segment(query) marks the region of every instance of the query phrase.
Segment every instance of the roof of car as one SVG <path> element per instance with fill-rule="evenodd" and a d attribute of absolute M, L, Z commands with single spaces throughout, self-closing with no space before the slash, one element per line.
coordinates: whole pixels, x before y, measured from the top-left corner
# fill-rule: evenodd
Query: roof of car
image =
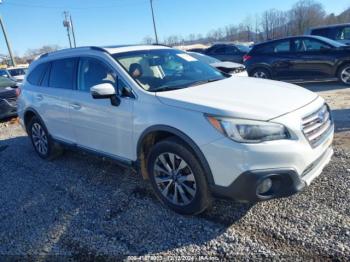
<path fill-rule="evenodd" d="M 330 25 L 319 26 L 310 28 L 310 30 L 321 29 L 327 28 L 331 28 L 343 26 L 350 26 L 350 23 L 344 23 L 340 24 L 336 24 Z"/>
<path fill-rule="evenodd" d="M 95 50 L 110 53 L 108 54 L 113 54 L 127 52 L 145 50 L 165 49 L 170 48 L 170 47 L 163 45 L 117 45 L 115 46 L 104 46 L 100 47 L 96 46 L 86 46 L 74 48 L 71 48 L 63 49 L 47 53 L 41 55 L 39 58 L 61 54 L 73 54 L 77 51 L 91 50 Z"/>
<path fill-rule="evenodd" d="M 256 44 L 255 43 L 254 47 L 267 44 L 277 42 L 277 41 L 281 41 L 291 39 L 304 37 L 308 38 L 312 38 L 320 40 L 324 40 L 325 38 L 321 36 L 313 35 L 296 35 L 298 36 L 293 36 L 287 37 L 271 40 L 270 40 Z"/>

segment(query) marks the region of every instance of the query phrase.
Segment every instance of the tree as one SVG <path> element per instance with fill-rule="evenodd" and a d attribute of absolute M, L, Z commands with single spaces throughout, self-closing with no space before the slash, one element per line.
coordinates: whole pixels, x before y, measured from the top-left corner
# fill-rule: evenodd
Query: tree
<path fill-rule="evenodd" d="M 145 36 L 143 40 L 143 43 L 146 44 L 151 44 L 155 42 L 153 38 L 150 36 Z"/>
<path fill-rule="evenodd" d="M 292 30 L 292 34 L 297 35 L 302 34 L 311 27 L 324 24 L 325 20 L 325 12 L 323 6 L 319 3 L 312 0 L 301 0 L 296 3 L 293 7 L 290 12 L 291 20 L 293 25 Z"/>
<path fill-rule="evenodd" d="M 28 49 L 25 54 L 24 58 L 27 60 L 32 60 L 38 56 L 42 54 L 52 52 L 63 48 L 59 47 L 61 46 L 55 45 L 45 45 L 40 48 L 34 49 Z"/>

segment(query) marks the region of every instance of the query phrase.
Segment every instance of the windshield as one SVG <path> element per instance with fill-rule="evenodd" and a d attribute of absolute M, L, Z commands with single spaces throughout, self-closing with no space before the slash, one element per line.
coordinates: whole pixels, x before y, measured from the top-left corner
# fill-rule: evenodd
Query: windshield
<path fill-rule="evenodd" d="M 221 72 L 207 64 L 202 62 L 186 53 L 179 50 L 171 49 L 158 49 L 156 50 L 147 50 L 119 53 L 112 55 L 124 68 L 137 83 L 144 89 L 151 92 L 166 91 L 184 88 L 226 78 Z"/>
<path fill-rule="evenodd" d="M 188 54 L 197 59 L 205 63 L 210 64 L 217 63 L 221 62 L 221 61 L 215 58 L 202 54 L 194 52 L 188 52 Z"/>

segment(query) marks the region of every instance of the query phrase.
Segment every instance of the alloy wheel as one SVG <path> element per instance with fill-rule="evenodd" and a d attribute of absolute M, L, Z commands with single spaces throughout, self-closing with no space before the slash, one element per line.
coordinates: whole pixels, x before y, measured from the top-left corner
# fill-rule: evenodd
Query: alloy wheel
<path fill-rule="evenodd" d="M 38 152 L 43 155 L 46 155 L 48 151 L 48 140 L 45 132 L 41 125 L 38 123 L 34 123 L 32 126 L 31 133 L 34 145 Z"/>
<path fill-rule="evenodd" d="M 195 177 L 190 167 L 183 158 L 177 155 L 172 153 L 161 153 L 157 158 L 154 165 L 154 174 L 155 182 L 159 190 L 164 197 L 174 205 L 182 206 L 187 205 L 192 202 L 196 194 L 197 189 Z"/>
<path fill-rule="evenodd" d="M 342 82 L 346 83 L 350 83 L 350 66 L 345 68 L 344 68 L 341 73 L 340 75 Z"/>

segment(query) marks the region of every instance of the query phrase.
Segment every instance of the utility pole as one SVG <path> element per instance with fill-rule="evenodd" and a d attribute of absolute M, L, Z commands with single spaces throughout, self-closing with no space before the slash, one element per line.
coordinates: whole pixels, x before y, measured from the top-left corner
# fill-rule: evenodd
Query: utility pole
<path fill-rule="evenodd" d="M 73 38 L 73 42 L 75 49 L 76 47 L 76 40 L 75 35 L 73 22 L 71 14 L 70 16 L 70 21 L 72 33 Z"/>
<path fill-rule="evenodd" d="M 72 46 L 70 32 L 71 23 L 70 22 L 68 19 L 68 12 L 66 11 L 64 11 L 65 20 L 63 22 L 63 26 L 67 28 L 67 34 L 69 42 L 70 48 L 72 48 Z"/>
<path fill-rule="evenodd" d="M 154 15 L 153 6 L 153 0 L 150 0 L 150 4 L 152 13 L 152 18 L 153 22 L 154 32 L 155 36 L 156 44 L 158 44 L 158 39 L 156 27 Z"/>
<path fill-rule="evenodd" d="M 0 15 L 0 23 L 1 27 L 5 40 L 8 50 L 12 65 L 12 66 L 16 66 L 16 64 L 12 51 L 11 46 L 9 42 L 5 28 L 1 17 Z M 0 4 L 2 4 L 2 1 L 0 0 Z"/>

